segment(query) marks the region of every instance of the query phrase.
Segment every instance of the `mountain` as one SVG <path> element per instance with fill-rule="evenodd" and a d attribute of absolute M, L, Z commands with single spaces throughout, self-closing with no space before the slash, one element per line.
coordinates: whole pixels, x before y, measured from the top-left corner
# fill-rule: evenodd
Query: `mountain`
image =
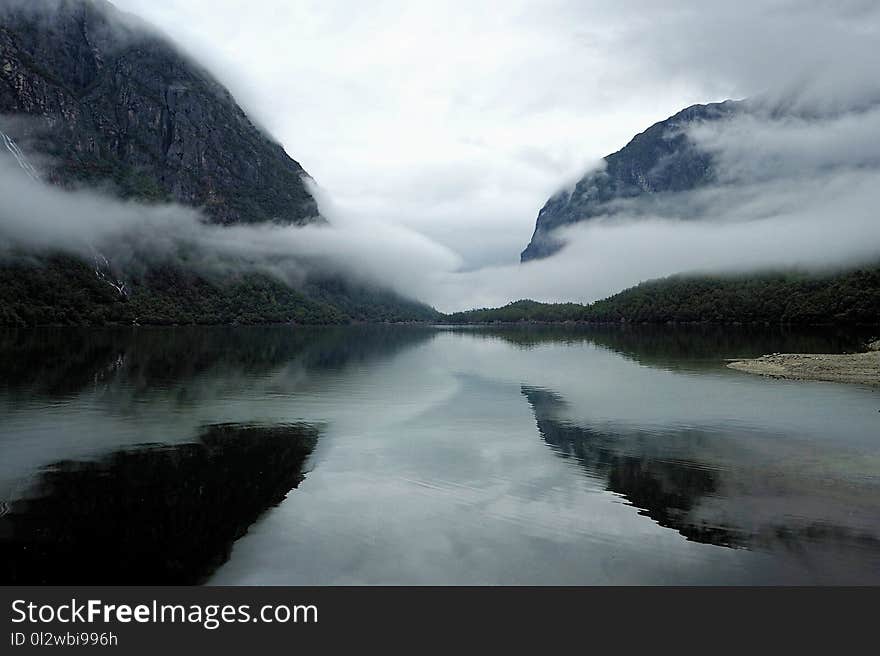
<path fill-rule="evenodd" d="M 683 130 L 689 125 L 702 121 L 715 121 L 729 117 L 743 109 L 743 102 L 729 100 L 725 102 L 691 106 L 637 135 L 621 150 L 605 157 L 602 169 L 589 172 L 577 182 L 573 188 L 560 191 L 550 198 L 539 212 L 531 241 L 521 255 L 522 262 L 549 256 L 565 245 L 551 234 L 557 228 L 601 216 L 614 214 L 613 201 L 635 197 L 645 194 L 691 190 L 713 181 L 714 177 L 711 154 L 702 151 Z"/>
<path fill-rule="evenodd" d="M 109 184 L 120 196 L 174 201 L 203 208 L 211 219 L 222 224 L 271 221 L 299 224 L 321 221 L 316 202 L 305 185 L 306 172 L 278 144 L 252 123 L 225 88 L 161 36 L 103 0 L 48 0 L 14 4 L 5 10 L 0 28 L 0 113 L 32 117 L 14 137 L 30 153 L 39 153 L 46 163 L 45 178 L 64 186 Z"/>
<path fill-rule="evenodd" d="M 65 188 L 95 187 L 118 197 L 146 203 L 173 202 L 201 209 L 206 221 L 224 226 L 268 223 L 297 226 L 326 223 L 308 186 L 309 174 L 273 139 L 251 121 L 226 88 L 153 28 L 103 0 L 3 0 L 0 16 L 0 155 L 11 155 L 32 178 Z M 337 323 L 349 321 L 400 321 L 432 319 L 437 313 L 431 308 L 383 289 L 324 273 L 306 278 L 297 289 L 265 273 L 233 271 L 220 276 L 197 272 L 171 254 L 134 270 L 121 270 L 112 253 L 95 253 L 91 260 L 60 253 L 17 253 L 0 261 L 0 325 L 143 323 Z"/>

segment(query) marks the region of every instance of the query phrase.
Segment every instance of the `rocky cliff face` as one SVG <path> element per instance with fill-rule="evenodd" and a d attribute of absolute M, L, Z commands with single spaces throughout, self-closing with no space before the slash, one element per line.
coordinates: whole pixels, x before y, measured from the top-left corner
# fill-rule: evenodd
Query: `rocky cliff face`
<path fill-rule="evenodd" d="M 645 194 L 691 190 L 712 181 L 714 177 L 711 156 L 697 147 L 685 132 L 684 127 L 699 121 L 712 121 L 722 119 L 742 110 L 742 102 L 726 101 L 722 103 L 692 106 L 636 135 L 623 149 L 604 158 L 604 168 L 586 175 L 578 181 L 573 189 L 561 191 L 549 199 L 539 212 L 533 237 L 521 256 L 522 262 L 548 256 L 559 250 L 564 244 L 551 234 L 559 227 L 613 213 L 612 201 L 635 197 Z"/>
<path fill-rule="evenodd" d="M 203 208 L 210 219 L 223 224 L 271 221 L 296 225 L 323 220 L 304 182 L 305 170 L 251 122 L 226 89 L 153 30 L 102 0 L 42 0 L 38 2 L 13 2 L 0 10 L 0 112 L 11 125 L 2 127 L 30 155 L 41 154 L 41 174 L 49 181 L 67 186 L 101 183 L 123 196 L 151 200 L 171 200 Z"/>
<path fill-rule="evenodd" d="M 308 175 L 279 145 L 252 123 L 223 86 L 150 27 L 103 0 L 0 0 L 0 157 L 9 156 L 31 177 L 66 187 L 95 186 L 116 195 L 141 201 L 172 201 L 201 208 L 208 220 L 221 224 L 264 223 L 299 225 L 325 222 L 307 186 Z M 336 323 L 353 320 L 370 321 L 424 320 L 437 316 L 435 310 L 392 293 L 328 274 L 316 281 L 311 275 L 297 290 L 269 274 L 233 270 L 221 277 L 207 276 L 171 256 L 124 271 L 112 253 L 96 252 L 92 261 L 62 253 L 28 253 L 26 257 L 0 260 L 0 325 L 174 323 Z"/>

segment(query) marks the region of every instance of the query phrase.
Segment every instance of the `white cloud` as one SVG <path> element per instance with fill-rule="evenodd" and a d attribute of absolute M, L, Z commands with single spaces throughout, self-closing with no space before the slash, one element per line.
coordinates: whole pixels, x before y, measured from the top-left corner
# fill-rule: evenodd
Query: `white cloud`
<path fill-rule="evenodd" d="M 538 210 L 552 191 L 602 156 L 622 146 L 634 133 L 688 105 L 708 98 L 696 84 L 627 77 L 637 64 L 616 52 L 619 16 L 609 16 L 606 8 L 573 2 L 361 2 L 264 0 L 250 3 L 245 12 L 235 0 L 116 0 L 116 4 L 154 22 L 207 64 L 260 122 L 267 126 L 335 201 L 355 218 L 391 220 L 417 230 L 462 254 L 465 267 L 515 261 L 530 237 Z"/>
<path fill-rule="evenodd" d="M 461 262 L 454 253 L 406 227 L 377 221 L 352 221 L 336 213 L 332 204 L 315 191 L 322 210 L 332 221 L 330 226 L 289 227 L 274 225 L 225 227 L 207 223 L 197 210 L 173 204 L 148 205 L 122 201 L 88 190 L 66 191 L 31 179 L 8 158 L 0 161 L 0 243 L 0 256 L 17 257 L 22 252 L 63 251 L 91 258 L 98 254 L 108 257 L 123 278 L 147 262 L 162 258 L 185 257 L 189 265 L 208 273 L 231 270 L 262 270 L 297 284 L 308 269 L 341 273 L 408 294 L 427 285 L 421 280 L 431 272 L 455 270 Z"/>

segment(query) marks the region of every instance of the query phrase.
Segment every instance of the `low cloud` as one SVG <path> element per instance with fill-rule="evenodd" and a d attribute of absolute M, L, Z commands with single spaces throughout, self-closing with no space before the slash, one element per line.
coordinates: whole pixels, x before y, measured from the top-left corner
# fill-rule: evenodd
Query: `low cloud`
<path fill-rule="evenodd" d="M 5 244 L 22 251 L 64 249 L 90 258 L 96 250 L 109 256 L 116 267 L 135 269 L 153 258 L 174 257 L 211 273 L 239 269 L 267 271 L 295 284 L 311 270 L 330 270 L 379 284 L 447 311 L 504 304 L 517 299 L 591 302 L 648 279 L 685 272 L 738 272 L 795 267 L 818 270 L 874 262 L 880 258 L 880 226 L 876 209 L 880 204 L 880 144 L 869 138 L 880 126 L 880 109 L 809 119 L 758 114 L 693 127 L 691 137 L 715 156 L 719 183 L 691 192 L 649 195 L 616 203 L 614 217 L 594 219 L 559 231 L 568 245 L 554 257 L 526 263 L 465 269 L 462 259 L 450 249 L 409 228 L 337 207 L 317 186 L 311 188 L 331 226 L 295 227 L 263 226 L 222 227 L 206 223 L 198 211 L 177 205 L 144 205 L 116 200 L 91 191 L 68 192 L 32 181 L 7 157 L 0 168 L 0 233 Z"/>
<path fill-rule="evenodd" d="M 532 234 L 536 215 L 548 196 L 650 125 L 695 102 L 758 97 L 783 111 L 817 114 L 868 107 L 880 98 L 879 4 L 874 0 L 817 1 L 813 0 L 664 0 L 532 0 L 362 3 L 354 0 L 261 0 L 242 12 L 239 0 L 118 0 L 114 3 L 157 24 L 213 70 L 241 102 L 276 135 L 349 216 L 403 224 L 456 251 L 469 269 L 515 262 Z"/>
<path fill-rule="evenodd" d="M 777 196 L 761 199 L 774 204 L 777 211 L 749 194 L 730 191 L 733 207 L 703 221 L 679 220 L 659 216 L 590 221 L 560 232 L 569 245 L 553 257 L 517 265 L 487 268 L 472 273 L 439 275 L 430 300 L 441 310 L 499 306 L 521 297 L 550 302 L 591 302 L 647 280 L 679 273 L 730 273 L 789 268 L 820 270 L 880 261 L 880 225 L 874 209 L 880 177 L 875 171 L 841 175 L 825 181 L 826 186 L 816 189 L 806 182 L 773 189 Z M 787 201 L 797 199 L 799 205 L 786 210 Z M 722 194 L 717 189 L 711 194 L 720 201 Z M 800 202 L 814 204 L 808 211 Z"/>
<path fill-rule="evenodd" d="M 880 144 L 874 136 L 880 134 L 880 104 L 871 107 L 819 117 L 795 113 L 783 114 L 768 114 L 766 108 L 758 105 L 753 113 L 737 115 L 730 120 L 697 124 L 689 129 L 689 135 L 699 147 L 714 156 L 719 183 L 751 183 L 783 178 L 815 177 L 829 171 L 844 168 L 880 168 Z"/>
<path fill-rule="evenodd" d="M 408 229 L 376 221 L 350 222 L 336 212 L 330 201 L 321 199 L 320 190 L 313 188 L 323 212 L 331 221 L 331 226 L 220 226 L 208 223 L 199 211 L 174 204 L 147 205 L 123 201 L 89 190 L 67 191 L 33 180 L 10 158 L 0 158 L 0 257 L 13 258 L 32 253 L 65 252 L 90 259 L 99 254 L 108 258 L 122 278 L 158 261 L 176 260 L 206 274 L 222 275 L 235 271 L 263 271 L 296 285 L 310 273 L 340 274 L 409 295 L 426 284 L 417 280 L 428 272 L 453 270 L 461 264 L 457 255 Z"/>
<path fill-rule="evenodd" d="M 728 120 L 692 126 L 689 136 L 713 156 L 718 183 L 690 192 L 652 194 L 611 203 L 608 216 L 561 228 L 555 235 L 568 245 L 553 257 L 520 265 L 490 267 L 470 273 L 440 275 L 430 300 L 440 309 L 496 306 L 521 298 L 549 301 L 591 302 L 648 279 L 680 273 L 718 273 L 790 268 L 829 269 L 880 261 L 880 143 L 872 137 L 880 132 L 880 108 L 830 114 L 823 117 L 769 113 L 762 109 Z"/>

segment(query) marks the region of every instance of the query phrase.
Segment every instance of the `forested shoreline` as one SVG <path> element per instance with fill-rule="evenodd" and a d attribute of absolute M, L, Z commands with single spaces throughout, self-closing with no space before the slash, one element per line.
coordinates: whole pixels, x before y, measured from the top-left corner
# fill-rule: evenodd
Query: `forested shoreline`
<path fill-rule="evenodd" d="M 528 322 L 543 323 L 577 322 L 586 323 L 717 323 L 721 324 L 880 325 L 880 265 L 824 275 L 806 272 L 786 272 L 729 276 L 681 275 L 645 282 L 589 305 L 573 303 L 544 303 L 522 299 L 499 308 L 487 308 L 453 313 L 445 316 L 442 322 L 453 324 L 479 324 Z"/>

